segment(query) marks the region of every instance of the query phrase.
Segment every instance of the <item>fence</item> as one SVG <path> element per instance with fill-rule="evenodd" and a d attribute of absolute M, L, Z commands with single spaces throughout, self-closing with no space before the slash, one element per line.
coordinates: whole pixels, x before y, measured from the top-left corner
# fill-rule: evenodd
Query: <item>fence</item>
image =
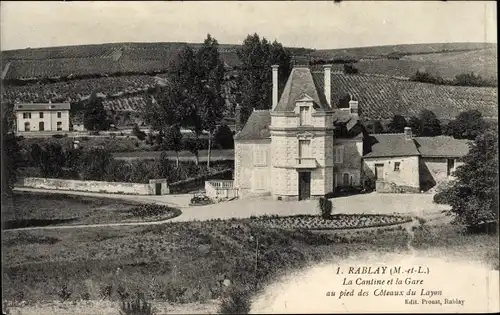
<path fill-rule="evenodd" d="M 238 197 L 238 189 L 233 187 L 234 181 L 232 180 L 210 180 L 205 182 L 205 189 L 206 195 L 210 198 L 214 200 L 225 199 L 230 199 Z"/>

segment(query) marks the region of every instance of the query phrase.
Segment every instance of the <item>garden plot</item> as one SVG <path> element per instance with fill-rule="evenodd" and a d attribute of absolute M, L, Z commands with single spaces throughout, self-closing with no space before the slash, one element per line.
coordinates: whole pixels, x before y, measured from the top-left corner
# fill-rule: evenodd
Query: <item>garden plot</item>
<path fill-rule="evenodd" d="M 151 221 L 164 220 L 180 215 L 182 211 L 165 205 L 143 204 L 131 200 L 127 201 L 114 198 L 103 198 L 65 194 L 15 192 L 11 198 L 2 201 L 2 222 L 5 229 L 9 229 L 40 226 L 65 225 L 77 225 L 103 223 L 117 223 Z"/>

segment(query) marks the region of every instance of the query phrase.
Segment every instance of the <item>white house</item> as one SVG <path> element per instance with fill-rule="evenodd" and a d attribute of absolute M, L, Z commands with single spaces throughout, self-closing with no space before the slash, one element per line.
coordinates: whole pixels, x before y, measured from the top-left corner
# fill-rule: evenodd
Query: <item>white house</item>
<path fill-rule="evenodd" d="M 62 132 L 69 131 L 69 119 L 70 103 L 17 103 L 14 107 L 16 118 L 16 130 L 18 133 L 33 132 Z"/>

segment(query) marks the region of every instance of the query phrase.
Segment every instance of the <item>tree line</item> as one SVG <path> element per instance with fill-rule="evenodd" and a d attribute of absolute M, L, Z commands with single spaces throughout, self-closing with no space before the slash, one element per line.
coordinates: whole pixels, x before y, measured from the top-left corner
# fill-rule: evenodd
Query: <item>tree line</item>
<path fill-rule="evenodd" d="M 473 140 L 479 135 L 485 132 L 490 126 L 483 118 L 481 113 L 477 110 L 470 110 L 462 112 L 455 118 L 444 125 L 431 110 L 424 109 L 416 116 L 412 116 L 407 119 L 401 115 L 394 115 L 386 127 L 382 124 L 380 120 L 374 120 L 367 123 L 365 127 L 368 133 L 403 133 L 405 127 L 410 127 L 414 136 L 429 137 L 444 135 L 451 136 L 457 139 L 466 139 Z"/>
<path fill-rule="evenodd" d="M 423 71 L 417 71 L 409 80 L 417 82 L 429 83 L 439 85 L 463 86 L 480 87 L 497 87 L 499 82 L 495 81 L 497 80 L 484 78 L 479 75 L 474 74 L 473 72 L 456 75 L 454 79 L 445 79 L 438 75 L 433 75 Z"/>

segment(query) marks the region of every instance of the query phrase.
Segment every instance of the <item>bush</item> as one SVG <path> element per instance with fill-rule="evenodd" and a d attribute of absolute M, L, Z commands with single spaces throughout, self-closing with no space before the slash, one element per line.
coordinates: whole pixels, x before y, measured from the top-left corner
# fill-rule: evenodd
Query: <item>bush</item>
<path fill-rule="evenodd" d="M 246 291 L 234 289 L 229 292 L 228 297 L 223 298 L 219 309 L 218 314 L 247 314 L 250 310 L 250 302 L 249 295 Z"/>
<path fill-rule="evenodd" d="M 137 293 L 137 297 L 134 301 L 128 302 L 123 301 L 121 307 L 120 311 L 120 315 L 150 315 L 154 314 L 153 310 L 152 309 L 152 305 L 145 300 L 144 295 L 145 294 Z"/>
<path fill-rule="evenodd" d="M 138 139 L 142 141 L 146 139 L 146 133 L 141 130 L 137 124 L 135 124 L 133 129 L 133 133 Z"/>
<path fill-rule="evenodd" d="M 63 134 L 53 134 L 52 137 L 55 138 L 63 138 L 68 136 L 64 134 Z"/>
<path fill-rule="evenodd" d="M 347 74 L 356 74 L 360 71 L 357 68 L 350 64 L 344 64 L 344 73 Z"/>
<path fill-rule="evenodd" d="M 322 196 L 319 200 L 319 205 L 321 217 L 324 219 L 330 219 L 332 215 L 332 207 L 333 209 L 332 201 L 323 197 Z"/>

